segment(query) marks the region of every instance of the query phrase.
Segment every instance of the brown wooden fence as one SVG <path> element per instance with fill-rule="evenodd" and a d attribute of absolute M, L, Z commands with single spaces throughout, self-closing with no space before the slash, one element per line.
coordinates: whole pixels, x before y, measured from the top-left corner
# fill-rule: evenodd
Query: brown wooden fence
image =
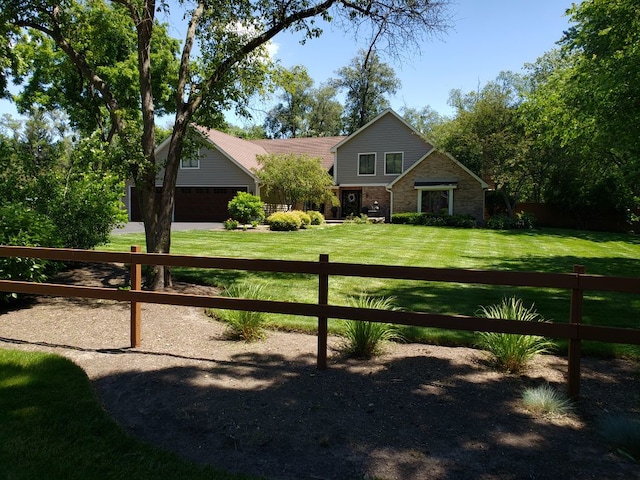
<path fill-rule="evenodd" d="M 373 321 L 415 326 L 460 330 L 522 334 L 568 339 L 568 392 L 570 397 L 578 398 L 580 389 L 581 340 L 629 344 L 640 344 L 640 329 L 582 325 L 583 291 L 613 291 L 638 294 L 640 290 L 640 277 L 608 277 L 586 274 L 583 266 L 575 266 L 573 273 L 551 273 L 448 269 L 341 263 L 329 262 L 329 255 L 320 255 L 319 261 L 292 261 L 207 257 L 142 253 L 137 245 L 124 253 L 9 246 L 0 246 L 0 257 L 36 258 L 60 261 L 120 263 L 130 264 L 131 290 L 4 280 L 0 280 L 0 291 L 28 294 L 108 299 L 131 303 L 131 347 L 140 346 L 141 303 L 154 303 L 298 315 L 318 318 L 318 342 L 317 365 L 319 369 L 327 369 L 327 323 L 329 318 Z M 347 276 L 428 281 L 565 289 L 571 290 L 570 323 L 529 322 L 416 312 L 376 310 L 330 305 L 328 301 L 330 276 Z M 142 290 L 141 265 L 158 265 L 318 275 L 318 303 L 303 303 L 146 291 Z"/>

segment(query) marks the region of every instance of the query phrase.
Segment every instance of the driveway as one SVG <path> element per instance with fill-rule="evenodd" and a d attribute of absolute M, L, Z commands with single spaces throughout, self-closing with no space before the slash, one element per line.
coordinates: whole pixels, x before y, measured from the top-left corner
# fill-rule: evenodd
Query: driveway
<path fill-rule="evenodd" d="M 171 226 L 171 231 L 198 230 L 223 230 L 224 228 L 223 223 L 207 222 L 174 222 Z M 130 222 L 125 224 L 123 228 L 117 228 L 112 231 L 112 235 L 135 233 L 144 233 L 144 226 L 142 222 Z"/>

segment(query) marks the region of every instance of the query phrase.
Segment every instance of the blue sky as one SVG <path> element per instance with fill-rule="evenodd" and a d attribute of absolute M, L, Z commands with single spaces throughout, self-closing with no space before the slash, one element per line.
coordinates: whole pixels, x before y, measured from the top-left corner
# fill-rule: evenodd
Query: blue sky
<path fill-rule="evenodd" d="M 520 72 L 525 63 L 533 62 L 543 53 L 552 49 L 569 25 L 565 12 L 572 4 L 572 0 L 453 0 L 450 9 L 452 28 L 422 44 L 418 55 L 399 63 L 385 59 L 394 69 L 402 87 L 391 100 L 391 107 L 399 111 L 405 106 L 419 108 L 429 105 L 442 114 L 450 114 L 451 110 L 447 103 L 449 93 L 453 88 L 469 92 L 494 79 L 503 70 Z M 298 35 L 286 33 L 275 38 L 277 49 L 276 57 L 286 67 L 305 65 L 316 86 L 332 77 L 339 68 L 348 65 L 350 61 L 365 44 L 356 42 L 351 33 L 335 30 L 329 25 L 320 38 L 307 41 L 306 45 L 300 45 Z M 15 108 L 3 99 L 0 103 L 0 114 L 9 113 L 15 116 Z M 232 118 L 228 118 L 235 123 L 244 123 Z"/>

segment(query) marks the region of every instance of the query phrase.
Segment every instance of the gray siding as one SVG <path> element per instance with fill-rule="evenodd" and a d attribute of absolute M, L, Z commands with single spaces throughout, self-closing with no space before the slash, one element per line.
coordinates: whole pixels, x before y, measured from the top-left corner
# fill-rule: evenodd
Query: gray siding
<path fill-rule="evenodd" d="M 336 181 L 337 185 L 357 185 L 388 184 L 400 175 L 384 175 L 384 163 L 385 153 L 403 152 L 403 172 L 430 151 L 433 147 L 392 114 L 388 113 L 353 137 L 348 140 L 337 149 L 336 166 L 337 164 Z M 376 162 L 375 175 L 371 176 L 358 175 L 358 157 L 359 153 L 376 153 Z"/>
<path fill-rule="evenodd" d="M 218 187 L 227 186 L 247 186 L 251 192 L 255 189 L 255 180 L 237 165 L 217 150 L 213 149 L 202 149 L 198 169 L 187 169 L 179 168 L 177 178 L 177 186 L 214 186 Z M 158 186 L 162 183 L 162 175 L 165 173 L 162 171 L 159 176 Z M 159 160 L 163 160 L 164 152 L 160 152 L 158 156 Z"/>

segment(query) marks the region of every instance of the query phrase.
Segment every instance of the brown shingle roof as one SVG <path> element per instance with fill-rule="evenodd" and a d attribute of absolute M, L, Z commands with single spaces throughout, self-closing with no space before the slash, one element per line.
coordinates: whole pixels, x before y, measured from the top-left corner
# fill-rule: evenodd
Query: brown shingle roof
<path fill-rule="evenodd" d="M 250 140 L 250 142 L 263 148 L 269 153 L 278 154 L 294 153 L 299 154 L 306 154 L 312 157 L 319 157 L 324 168 L 328 170 L 333 166 L 334 160 L 334 155 L 331 151 L 332 147 L 347 137 L 341 136 L 333 136 L 331 137 L 296 138 L 286 139 L 270 139 Z"/>
<path fill-rule="evenodd" d="M 256 160 L 256 155 L 263 155 L 268 153 L 264 148 L 258 145 L 222 132 L 214 129 L 209 129 L 198 126 L 196 127 L 203 136 L 219 150 L 240 165 L 250 172 L 258 168 L 258 164 Z"/>

